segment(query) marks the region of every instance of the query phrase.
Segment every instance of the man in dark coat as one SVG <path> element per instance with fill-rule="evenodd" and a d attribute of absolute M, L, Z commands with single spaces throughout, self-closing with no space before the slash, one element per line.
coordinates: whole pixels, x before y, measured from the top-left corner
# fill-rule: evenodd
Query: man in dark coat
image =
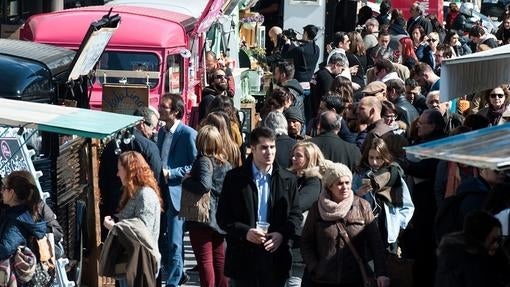
<path fill-rule="evenodd" d="M 425 35 L 427 35 L 432 32 L 433 32 L 433 27 L 431 22 L 423 15 L 424 11 L 422 7 L 420 6 L 419 2 L 415 2 L 411 5 L 410 9 L 410 13 L 411 17 L 410 18 L 407 22 L 407 29 L 408 35 L 412 35 L 412 31 L 416 25 L 417 25 L 421 26 L 424 30 L 425 31 Z"/>
<path fill-rule="evenodd" d="M 284 287 L 289 274 L 291 263 L 291 255 L 288 241 L 300 226 L 302 220 L 296 178 L 292 173 L 274 164 L 275 152 L 275 135 L 273 131 L 265 127 L 259 127 L 252 131 L 250 137 L 250 143 L 252 154 L 243 165 L 228 172 L 225 178 L 216 216 L 219 226 L 227 232 L 226 240 L 227 244 L 225 266 L 225 275 L 231 279 L 232 286 L 261 286 Z M 267 233 L 255 227 L 257 222 L 266 222 L 270 225 Z"/>
<path fill-rule="evenodd" d="M 359 163 L 362 155 L 356 145 L 346 142 L 338 136 L 339 130 L 340 132 L 341 119 L 337 114 L 332 111 L 326 111 L 320 115 L 319 129 L 320 135 L 313 138 L 310 141 L 316 144 L 320 149 L 326 159 L 346 165 L 351 169 L 355 168 Z"/>
<path fill-rule="evenodd" d="M 334 53 L 329 59 L 328 63 L 317 71 L 310 82 L 311 93 L 309 97 L 310 98 L 311 118 L 305 120 L 309 120 L 317 115 L 319 110 L 319 105 L 322 98 L 328 94 L 333 83 L 335 77 L 343 72 L 347 65 L 346 57 L 339 53 Z"/>
<path fill-rule="evenodd" d="M 101 159 L 99 169 L 99 184 L 102 200 L 100 204 L 100 208 L 102 217 L 115 214 L 120 201 L 122 184 L 117 174 L 117 164 L 119 153 L 126 151 L 136 151 L 140 153 L 148 163 L 152 170 L 156 179 L 159 180 L 162 169 L 161 157 L 157 145 L 151 139 L 156 132 L 156 128 L 158 123 L 158 116 L 154 111 L 147 107 L 142 107 L 135 112 L 135 115 L 143 117 L 143 119 L 133 130 L 133 138 L 126 144 L 122 139 L 117 144 L 116 139 L 109 142 L 101 155 Z M 106 238 L 107 232 L 105 231 L 102 239 Z"/>
<path fill-rule="evenodd" d="M 415 107 L 406 99 L 404 95 L 405 89 L 404 83 L 399 79 L 394 79 L 386 81 L 387 89 L 387 96 L 388 100 L 394 104 L 397 112 L 398 119 L 402 121 L 407 125 L 407 128 L 409 131 L 412 124 L 419 116 L 419 114 Z"/>
<path fill-rule="evenodd" d="M 209 86 L 205 87 L 202 92 L 202 96 L 201 100 L 199 104 L 199 122 L 207 115 L 207 111 L 209 106 L 216 96 L 224 96 L 228 95 L 228 85 L 226 73 L 222 68 L 216 68 L 212 70 L 210 75 L 208 75 L 208 80 Z"/>
<path fill-rule="evenodd" d="M 291 39 L 287 39 L 287 42 L 282 51 L 282 58 L 287 59 L 294 64 L 295 70 L 294 78 L 299 82 L 309 82 L 317 65 L 320 53 L 320 49 L 315 42 L 315 39 L 319 32 L 319 28 L 313 25 L 308 25 L 303 28 L 303 38 L 300 45 L 296 46 L 291 43 Z"/>

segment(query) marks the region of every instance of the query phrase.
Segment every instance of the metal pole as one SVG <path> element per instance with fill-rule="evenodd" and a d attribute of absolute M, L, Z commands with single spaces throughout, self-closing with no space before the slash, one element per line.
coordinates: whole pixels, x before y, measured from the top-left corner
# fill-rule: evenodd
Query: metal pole
<path fill-rule="evenodd" d="M 60 11 L 64 9 L 64 0 L 52 0 L 51 3 L 51 11 Z"/>

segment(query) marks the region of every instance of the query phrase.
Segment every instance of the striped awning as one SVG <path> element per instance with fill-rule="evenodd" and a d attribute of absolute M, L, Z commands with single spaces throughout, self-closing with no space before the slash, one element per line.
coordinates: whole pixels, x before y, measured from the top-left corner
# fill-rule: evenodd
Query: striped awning
<path fill-rule="evenodd" d="M 461 163 L 472 166 L 482 168 L 489 168 L 495 170 L 506 170 L 510 169 L 510 123 L 502 125 L 486 128 L 441 139 L 405 148 L 407 153 L 418 157 L 429 158 L 434 158 Z"/>
<path fill-rule="evenodd" d="M 443 60 L 441 66 L 440 95 L 441 101 L 445 102 L 464 95 L 477 92 L 488 89 L 492 89 L 498 85 L 510 83 L 510 45 L 508 44 L 503 46 L 496 48 L 459 57 Z"/>

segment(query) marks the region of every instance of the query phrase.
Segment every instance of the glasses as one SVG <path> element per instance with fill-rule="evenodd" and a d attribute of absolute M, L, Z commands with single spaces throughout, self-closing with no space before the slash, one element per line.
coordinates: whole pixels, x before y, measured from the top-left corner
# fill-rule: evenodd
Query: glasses
<path fill-rule="evenodd" d="M 149 128 L 152 127 L 152 123 L 148 121 L 143 121 L 145 125 L 147 125 Z"/>
<path fill-rule="evenodd" d="M 435 39 L 431 38 L 426 40 L 428 41 L 426 42 L 435 42 L 439 40 L 437 39 Z"/>
<path fill-rule="evenodd" d="M 500 99 L 505 97 L 505 95 L 503 94 L 490 94 L 490 98 L 494 98 L 493 99 L 497 97 L 500 98 Z"/>
<path fill-rule="evenodd" d="M 383 117 L 388 119 L 393 118 L 391 119 L 395 119 L 398 117 L 394 114 L 389 114 L 387 115 L 383 115 Z"/>
<path fill-rule="evenodd" d="M 225 79 L 226 77 L 226 75 L 214 75 L 214 79 Z"/>

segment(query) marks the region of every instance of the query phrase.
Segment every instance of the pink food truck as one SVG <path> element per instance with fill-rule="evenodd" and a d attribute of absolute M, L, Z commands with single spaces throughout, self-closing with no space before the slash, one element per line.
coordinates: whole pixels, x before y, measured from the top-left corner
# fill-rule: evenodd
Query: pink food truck
<path fill-rule="evenodd" d="M 149 104 L 157 108 L 162 93 L 181 94 L 186 102 L 188 114 L 197 101 L 197 91 L 201 90 L 201 79 L 203 72 L 202 59 L 204 40 L 204 33 L 219 16 L 224 0 L 195 0 L 191 1 L 177 0 L 171 2 L 158 0 L 139 1 L 127 0 L 115 0 L 103 6 L 92 6 L 35 15 L 27 20 L 20 33 L 21 39 L 54 45 L 77 50 L 91 22 L 101 18 L 112 9 L 112 14 L 120 14 L 121 23 L 109 43 L 96 68 L 90 96 L 90 106 L 94 109 L 102 109 L 103 88 L 106 84 L 129 85 L 147 85 L 149 92 Z"/>

